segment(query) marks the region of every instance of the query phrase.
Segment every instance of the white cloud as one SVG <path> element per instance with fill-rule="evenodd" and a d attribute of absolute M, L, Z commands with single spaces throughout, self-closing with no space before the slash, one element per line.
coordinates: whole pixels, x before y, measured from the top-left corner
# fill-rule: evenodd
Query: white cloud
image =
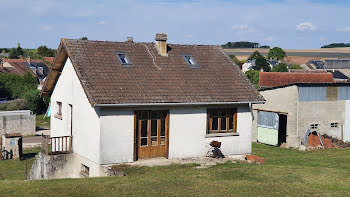
<path fill-rule="evenodd" d="M 246 24 L 242 24 L 244 25 L 234 25 L 232 26 L 232 30 L 237 31 L 248 30 L 249 26 Z"/>
<path fill-rule="evenodd" d="M 315 27 L 311 22 L 303 22 L 301 23 L 296 26 L 296 30 L 301 31 L 313 31 L 317 29 L 316 25 Z"/>
<path fill-rule="evenodd" d="M 96 24 L 100 25 L 104 25 L 108 24 L 108 22 L 103 20 L 101 21 L 100 21 Z"/>
<path fill-rule="evenodd" d="M 336 31 L 339 32 L 350 32 L 350 27 L 346 27 L 348 28 L 337 28 Z"/>

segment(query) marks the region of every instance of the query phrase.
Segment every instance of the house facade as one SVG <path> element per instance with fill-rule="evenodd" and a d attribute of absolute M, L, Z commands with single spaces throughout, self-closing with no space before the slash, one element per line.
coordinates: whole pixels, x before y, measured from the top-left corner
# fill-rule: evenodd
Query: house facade
<path fill-rule="evenodd" d="M 278 81 L 266 83 L 264 83 L 264 78 L 269 76 L 261 76 L 262 80 L 260 85 L 265 87 L 258 92 L 266 99 L 266 104 L 257 104 L 253 105 L 253 112 L 254 116 L 253 127 L 253 141 L 258 141 L 266 144 L 278 146 L 285 142 L 288 147 L 298 148 L 301 142 L 308 130 L 317 131 L 321 134 L 326 134 L 335 137 L 344 141 L 350 141 L 350 122 L 349 115 L 350 83 L 334 83 L 329 76 L 332 73 L 318 73 L 313 77 L 307 74 L 308 82 L 302 80 L 306 77 L 302 76 L 297 77 L 293 76 L 293 80 L 290 79 L 289 84 L 279 84 Z M 288 82 L 288 80 L 283 80 L 279 79 L 284 83 Z M 298 77 L 301 82 L 295 81 Z M 274 87 L 272 83 L 277 84 Z"/>
<path fill-rule="evenodd" d="M 121 163 L 133 162 L 140 159 L 163 157 L 168 159 L 201 157 L 206 156 L 209 143 L 214 140 L 222 142 L 221 150 L 226 156 L 251 153 L 251 146 L 252 114 L 251 107 L 253 103 L 264 103 L 263 99 L 248 81 L 238 67 L 225 54 L 220 46 L 194 45 L 175 45 L 166 43 L 167 38 L 166 34 L 156 34 L 156 43 L 114 42 L 84 41 L 63 39 L 61 43 L 51 69 L 50 73 L 42 91 L 42 95 L 51 95 L 51 139 L 63 139 L 62 144 L 70 147 L 74 159 L 71 173 L 64 177 L 79 177 L 82 171 L 88 171 L 88 176 L 105 176 L 104 166 Z M 57 144 L 53 143 L 53 151 L 62 149 L 59 140 Z"/>

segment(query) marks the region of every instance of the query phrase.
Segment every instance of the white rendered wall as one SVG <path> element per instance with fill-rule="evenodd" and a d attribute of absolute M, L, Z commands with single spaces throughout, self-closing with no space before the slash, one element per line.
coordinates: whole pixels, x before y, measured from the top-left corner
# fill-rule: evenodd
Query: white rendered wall
<path fill-rule="evenodd" d="M 345 113 L 344 130 L 344 137 L 343 135 L 344 141 L 346 141 L 350 142 L 350 101 L 348 100 L 346 101 L 345 102 Z"/>
<path fill-rule="evenodd" d="M 176 108 L 170 109 L 169 138 L 169 158 L 178 158 L 201 157 L 206 155 L 210 142 L 214 140 L 222 142 L 221 150 L 224 155 L 246 154 L 251 153 L 252 143 L 251 137 L 252 121 L 252 117 L 248 105 L 244 106 L 237 106 L 237 136 L 232 136 L 214 137 L 206 134 L 207 114 L 207 108 Z"/>
<path fill-rule="evenodd" d="M 51 137 L 60 136 L 65 136 L 70 135 L 70 108 L 69 104 L 73 104 L 73 152 L 82 156 L 96 163 L 100 164 L 100 133 L 99 118 L 94 108 L 90 105 L 69 58 L 68 57 L 61 74 L 53 91 L 51 98 Z M 54 117 L 58 110 L 56 102 L 62 102 L 62 120 Z"/>
<path fill-rule="evenodd" d="M 122 163 L 129 162 L 133 162 L 134 140 L 134 111 L 129 109 L 110 108 L 108 109 L 102 109 L 100 118 L 101 126 L 101 164 Z"/>
<path fill-rule="evenodd" d="M 205 156 L 208 150 L 207 144 L 214 140 L 222 142 L 221 150 L 226 155 L 244 154 L 251 153 L 251 140 L 252 118 L 248 105 L 240 105 L 237 110 L 237 136 L 214 137 L 206 134 L 207 114 L 207 107 L 177 107 L 157 109 L 152 110 L 169 110 L 169 159 L 178 158 L 183 158 L 200 157 Z M 101 109 L 100 113 L 101 129 L 101 164 L 107 164 L 133 162 L 134 140 L 134 110 L 141 110 L 139 109 L 129 109 L 111 108 L 109 109 Z"/>

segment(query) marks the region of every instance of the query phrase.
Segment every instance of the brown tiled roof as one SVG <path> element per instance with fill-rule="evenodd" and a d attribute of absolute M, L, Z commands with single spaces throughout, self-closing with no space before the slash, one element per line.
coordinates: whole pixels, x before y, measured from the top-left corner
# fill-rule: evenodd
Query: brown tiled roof
<path fill-rule="evenodd" d="M 54 59 L 54 57 L 43 57 L 44 60 L 48 62 L 52 63 Z"/>
<path fill-rule="evenodd" d="M 7 59 L 5 58 L 1 60 L 4 62 L 27 62 L 27 59 Z M 34 62 L 44 62 L 42 60 L 38 59 L 32 59 L 29 61 Z"/>
<path fill-rule="evenodd" d="M 27 66 L 27 64 L 26 60 L 25 62 L 19 62 L 15 61 L 17 62 L 8 62 L 12 67 L 16 69 L 15 73 L 12 70 L 11 74 L 16 74 L 22 75 L 28 72 L 30 72 L 34 77 L 35 75 Z M 4 69 L 7 69 L 5 66 Z"/>
<path fill-rule="evenodd" d="M 259 86 L 263 88 L 274 87 L 282 86 L 290 84 L 299 83 L 327 83 L 334 82 L 333 77 L 331 73 L 290 73 L 270 72 L 271 73 L 265 72 L 260 72 L 259 77 Z"/>
<path fill-rule="evenodd" d="M 226 55 L 220 46 L 198 45 L 188 45 L 168 44 L 168 56 L 159 56 L 155 43 L 113 42 L 89 41 L 62 39 L 61 43 L 51 69 L 50 73 L 42 91 L 42 95 L 50 95 L 59 75 L 58 73 L 64 63 L 66 56 L 70 57 L 74 68 L 88 98 L 91 104 L 121 104 L 144 103 L 190 103 L 213 102 L 246 102 L 263 101 L 262 97 L 253 87 L 245 76 L 240 70 Z M 125 52 L 129 57 L 134 67 L 123 67 L 116 56 L 115 52 Z M 190 53 L 201 68 L 190 68 L 181 55 Z"/>

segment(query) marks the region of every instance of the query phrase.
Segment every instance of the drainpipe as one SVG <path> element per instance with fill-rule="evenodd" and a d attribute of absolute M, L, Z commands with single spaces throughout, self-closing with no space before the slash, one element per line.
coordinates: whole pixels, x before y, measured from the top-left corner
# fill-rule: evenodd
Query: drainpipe
<path fill-rule="evenodd" d="M 254 120 L 254 115 L 252 109 L 252 103 L 249 103 L 249 108 L 251 112 L 252 120 Z"/>
<path fill-rule="evenodd" d="M 298 92 L 297 97 L 297 109 L 296 114 L 297 112 L 296 117 L 297 115 L 296 119 L 297 117 L 297 123 L 296 121 L 297 124 L 296 133 L 297 131 L 296 135 L 298 139 L 299 137 L 299 88 L 297 88 L 297 94 Z"/>

